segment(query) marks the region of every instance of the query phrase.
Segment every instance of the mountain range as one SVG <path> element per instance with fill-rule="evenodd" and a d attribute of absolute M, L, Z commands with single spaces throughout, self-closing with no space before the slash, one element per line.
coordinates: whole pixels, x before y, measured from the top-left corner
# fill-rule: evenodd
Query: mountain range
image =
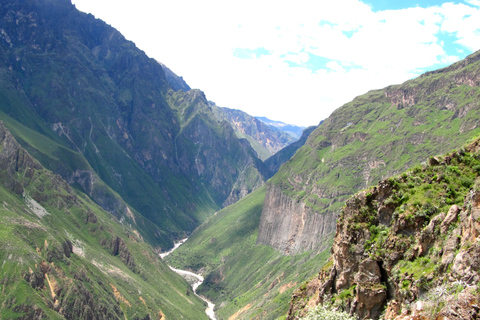
<path fill-rule="evenodd" d="M 168 67 L 151 58 L 106 23 L 76 9 L 69 0 L 14 0 L 0 3 L 0 194 L 2 202 L 0 236 L 1 318 L 104 319 L 206 319 L 204 302 L 194 295 L 190 286 L 164 263 L 203 274 L 205 281 L 197 290 L 216 304 L 217 319 L 298 319 L 326 304 L 334 312 L 346 311 L 360 318 L 405 319 L 409 317 L 475 319 L 478 299 L 477 225 L 478 149 L 480 94 L 480 51 L 452 65 L 400 84 L 369 92 L 338 108 L 330 117 L 309 128 L 295 128 L 264 118 L 255 118 L 243 112 L 218 106 L 197 89 L 193 89 Z M 189 240 L 163 261 L 158 255 L 189 235 Z M 429 296 L 439 292 L 444 299 L 437 309 Z"/>
<path fill-rule="evenodd" d="M 290 124 L 287 124 L 283 122 L 269 119 L 270 118 L 257 116 L 256 118 L 261 121 L 268 125 L 278 129 L 278 130 L 289 133 L 291 135 L 295 138 L 299 139 L 302 135 L 303 131 L 307 127 L 298 126 Z"/>

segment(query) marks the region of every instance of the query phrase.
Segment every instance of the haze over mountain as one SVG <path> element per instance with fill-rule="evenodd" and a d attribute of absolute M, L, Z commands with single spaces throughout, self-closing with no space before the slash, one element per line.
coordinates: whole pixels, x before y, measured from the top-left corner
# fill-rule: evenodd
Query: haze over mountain
<path fill-rule="evenodd" d="M 182 75 L 191 87 L 202 89 L 211 100 L 222 106 L 298 125 L 311 126 L 328 117 L 335 109 L 370 90 L 404 82 L 425 72 L 444 67 L 467 56 L 477 50 L 480 39 L 477 22 L 480 18 L 480 4 L 475 0 L 443 1 L 421 0 L 392 1 L 378 0 L 342 0 L 334 2 L 303 0 L 301 6 L 293 6 L 288 2 L 268 0 L 261 2 L 250 0 L 239 3 L 223 3 L 213 0 L 198 1 L 192 0 L 164 2 L 141 0 L 136 2 L 122 1 L 116 3 L 114 11 L 110 1 L 73 0 L 80 10 L 91 13 L 117 28 L 150 56 L 164 63 L 178 74 Z"/>
<path fill-rule="evenodd" d="M 297 133 L 291 133 L 292 130 L 301 131 L 301 127 L 286 125 L 280 122 L 269 121 L 273 124 L 267 124 L 255 118 L 240 110 L 236 110 L 217 106 L 214 102 L 209 101 L 210 108 L 219 121 L 226 121 L 230 123 L 236 134 L 239 139 L 246 139 L 257 153 L 257 155 L 261 160 L 265 160 L 293 142 L 298 140 Z M 166 66 L 161 64 L 165 72 L 167 80 L 175 91 L 187 91 L 191 90 L 182 78 L 177 75 Z M 281 130 L 276 129 L 281 127 Z"/>
<path fill-rule="evenodd" d="M 263 117 L 257 116 L 256 118 L 268 125 L 278 129 L 278 130 L 289 133 L 289 134 L 298 139 L 300 138 L 305 127 L 288 124 L 284 123 L 284 122 L 272 120 L 265 117 Z"/>

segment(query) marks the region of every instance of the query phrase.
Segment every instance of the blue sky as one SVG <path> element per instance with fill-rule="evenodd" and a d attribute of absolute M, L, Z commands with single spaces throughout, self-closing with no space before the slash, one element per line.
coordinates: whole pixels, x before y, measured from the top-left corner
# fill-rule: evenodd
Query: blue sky
<path fill-rule="evenodd" d="M 426 71 L 441 68 L 466 57 L 480 48 L 480 0 L 450 1 L 419 1 L 299 0 L 295 2 L 284 0 L 245 0 L 238 2 L 219 0 L 179 0 L 175 1 L 157 0 L 72 0 L 79 10 L 91 13 L 115 27 L 151 57 L 160 61 L 184 78 L 191 87 L 201 89 L 209 99 L 221 106 L 243 110 L 254 116 L 265 116 L 272 119 L 299 125 L 312 125 L 329 116 L 335 109 L 372 89 L 378 89 L 414 78 Z"/>
<path fill-rule="evenodd" d="M 397 10 L 401 9 L 419 7 L 426 8 L 434 6 L 440 6 L 447 1 L 441 1 L 431 0 L 433 1 L 425 0 L 420 1 L 414 0 L 403 0 L 399 1 L 385 0 L 378 0 L 376 1 L 363 1 L 372 7 L 372 11 L 376 12 L 380 11 L 389 10 Z M 450 1 L 452 3 L 458 4 L 463 2 L 460 1 Z"/>

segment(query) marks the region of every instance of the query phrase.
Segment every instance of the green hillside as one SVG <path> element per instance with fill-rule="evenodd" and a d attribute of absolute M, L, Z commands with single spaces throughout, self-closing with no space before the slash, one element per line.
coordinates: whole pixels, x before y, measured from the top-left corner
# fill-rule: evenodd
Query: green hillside
<path fill-rule="evenodd" d="M 45 169 L 20 146 L 9 132 L 0 123 L 0 197 L 2 204 L 0 211 L 0 242 L 1 278 L 0 315 L 2 319 L 27 319 L 38 318 L 61 319 L 95 318 L 122 319 L 175 318 L 179 313 L 189 318 L 208 319 L 204 313 L 204 302 L 189 293 L 190 288 L 184 280 L 170 270 L 130 224 L 124 224 L 92 202 L 89 198 L 73 189 L 59 176 Z"/>
<path fill-rule="evenodd" d="M 238 318 L 276 319 L 286 315 L 286 309 L 280 289 L 299 284 L 320 270 L 328 254 L 335 228 L 321 224 L 321 220 L 314 216 L 336 215 L 351 194 L 381 179 L 427 161 L 432 155 L 461 146 L 470 138 L 479 134 L 480 126 L 478 115 L 480 90 L 478 86 L 467 84 L 462 79 L 477 79 L 480 66 L 477 53 L 464 61 L 438 72 L 430 73 L 401 85 L 370 92 L 357 98 L 337 110 L 310 135 L 307 141 L 268 183 L 266 193 L 268 198 L 268 190 L 277 188 L 283 196 L 278 199 L 265 199 L 264 190 L 256 192 L 234 205 L 222 210 L 195 231 L 189 240 L 168 259 L 177 266 L 202 272 L 207 280 L 200 290 L 217 304 L 219 318 L 225 319 L 237 313 Z M 298 243 L 299 250 L 287 256 L 282 250 L 267 245 L 274 239 L 283 237 L 294 243 Z M 314 250 L 302 248 L 302 241 L 314 246 Z M 275 227 L 261 229 L 263 220 Z M 444 211 L 449 201 L 438 208 Z M 313 233 L 320 229 L 326 233 Z M 450 201 L 459 200 L 455 197 Z"/>
<path fill-rule="evenodd" d="M 465 59 L 446 68 L 425 74 L 402 84 L 371 91 L 340 107 L 314 131 L 310 135 L 307 141 L 268 183 L 266 203 L 273 204 L 282 197 L 283 207 L 268 206 L 264 208 L 258 243 L 270 245 L 282 251 L 302 251 L 306 242 L 309 247 L 322 243 L 323 239 L 335 231 L 335 224 L 321 225 L 314 224 L 331 217 L 332 222 L 348 198 L 356 192 L 392 175 L 398 174 L 417 164 L 425 161 L 429 156 L 446 152 L 462 145 L 469 139 L 480 133 L 480 78 L 480 52 L 476 52 Z M 296 208 L 293 214 L 296 218 L 305 213 L 309 220 L 304 224 L 310 228 L 303 230 L 293 223 L 289 225 L 287 221 L 298 221 L 292 214 L 291 206 Z M 315 230 L 325 230 L 322 234 L 313 234 Z M 277 211 L 285 214 L 276 215 Z"/>

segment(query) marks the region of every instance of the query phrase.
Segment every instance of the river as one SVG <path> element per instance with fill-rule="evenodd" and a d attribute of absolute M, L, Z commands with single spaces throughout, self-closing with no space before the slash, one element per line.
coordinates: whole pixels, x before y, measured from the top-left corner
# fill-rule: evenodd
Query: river
<path fill-rule="evenodd" d="M 194 293 L 201 299 L 206 302 L 208 306 L 205 311 L 208 317 L 212 320 L 217 320 L 214 311 L 214 304 L 202 296 L 196 293 L 197 288 L 203 283 L 204 279 L 202 276 L 196 274 L 189 271 L 184 270 L 176 269 L 170 266 L 169 268 L 183 277 L 191 284 Z M 161 253 L 160 256 L 163 259 L 177 249 L 181 245 L 186 242 L 188 238 L 185 238 L 176 243 L 173 248 L 169 252 Z M 192 278 L 197 279 L 193 281 L 188 280 Z"/>

